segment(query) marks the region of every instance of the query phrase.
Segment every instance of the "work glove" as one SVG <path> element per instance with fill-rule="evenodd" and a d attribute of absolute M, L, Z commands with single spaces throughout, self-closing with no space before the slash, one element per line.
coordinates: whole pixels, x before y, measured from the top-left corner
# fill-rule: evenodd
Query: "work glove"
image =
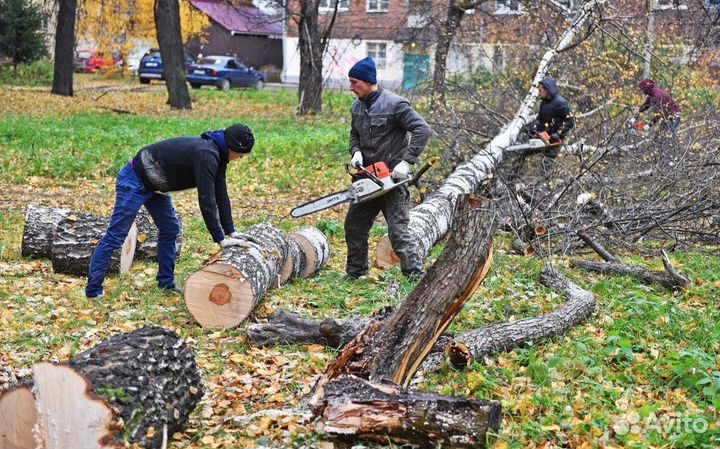
<path fill-rule="evenodd" d="M 397 164 L 391 173 L 392 180 L 400 181 L 408 178 L 411 166 L 408 162 L 402 161 L 398 164 Z"/>
<path fill-rule="evenodd" d="M 644 126 L 643 124 L 643 131 L 649 131 L 651 126 L 649 124 L 645 124 Z"/>
<path fill-rule="evenodd" d="M 361 152 L 356 150 L 353 154 L 351 161 L 351 166 L 357 168 L 362 168 L 363 166 L 363 157 Z"/>
<path fill-rule="evenodd" d="M 245 233 L 243 233 L 235 231 L 230 234 L 230 237 L 234 239 L 244 240 L 253 243 L 260 246 L 261 242 L 255 238 Z"/>
<path fill-rule="evenodd" d="M 218 243 L 220 247 L 224 249 L 233 246 L 247 246 L 248 241 L 246 240 L 239 239 L 230 237 L 226 237 L 226 238 L 219 242 Z"/>
<path fill-rule="evenodd" d="M 633 127 L 637 121 L 635 117 L 633 117 L 628 120 L 628 125 L 631 127 Z"/>
<path fill-rule="evenodd" d="M 555 143 L 560 142 L 561 139 L 557 133 L 552 133 L 550 136 L 550 143 Z"/>

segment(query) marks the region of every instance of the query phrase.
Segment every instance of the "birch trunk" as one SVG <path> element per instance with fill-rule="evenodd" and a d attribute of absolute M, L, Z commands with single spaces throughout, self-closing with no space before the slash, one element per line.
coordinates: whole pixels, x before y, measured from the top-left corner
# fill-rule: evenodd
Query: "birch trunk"
<path fill-rule="evenodd" d="M 521 127 L 535 118 L 531 116 L 538 94 L 537 85 L 545 76 L 551 61 L 557 53 L 568 47 L 584 23 L 593 15 L 596 5 L 603 0 L 593 0 L 584 4 L 572 24 L 563 34 L 553 49 L 548 50 L 540 61 L 531 86 L 512 121 L 504 126 L 498 135 L 493 138 L 487 147 L 469 161 L 461 165 L 449 176 L 441 187 L 430 198 L 410 211 L 409 232 L 416 240 L 419 254 L 422 259 L 426 259 L 435 243 L 444 237 L 452 223 L 454 206 L 459 195 L 475 192 L 481 182 L 493 173 L 504 158 L 503 149 L 516 141 Z M 383 267 L 399 264 L 399 258 L 385 255 L 390 242 L 380 242 L 377 247 L 384 251 L 384 255 L 376 254 L 377 265 Z M 389 240 L 386 235 L 382 240 Z"/>
<path fill-rule="evenodd" d="M 26 210 L 21 253 L 23 257 L 38 258 L 51 258 L 52 250 L 52 244 L 57 226 L 66 216 L 70 214 L 69 210 L 41 206 L 30 204 Z"/>
<path fill-rule="evenodd" d="M 135 222 L 138 231 L 135 258 L 142 259 L 157 260 L 158 229 L 155 225 L 151 216 L 143 206 L 137 216 Z M 182 223 L 178 214 L 178 219 L 180 222 L 180 231 L 177 236 L 175 244 L 176 250 L 176 259 L 180 255 L 182 244 Z"/>

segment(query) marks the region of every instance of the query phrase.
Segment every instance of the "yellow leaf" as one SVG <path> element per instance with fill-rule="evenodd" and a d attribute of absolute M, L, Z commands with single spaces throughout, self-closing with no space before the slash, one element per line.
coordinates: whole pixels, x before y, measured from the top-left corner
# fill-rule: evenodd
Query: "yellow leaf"
<path fill-rule="evenodd" d="M 202 443 L 208 445 L 210 445 L 214 443 L 214 437 L 211 435 L 205 435 L 201 440 Z"/>
<path fill-rule="evenodd" d="M 147 235 L 144 233 L 142 233 L 137 236 L 137 241 L 140 243 L 144 243 L 147 239 Z"/>
<path fill-rule="evenodd" d="M 553 424 L 551 425 L 540 426 L 543 431 L 559 431 L 562 429 L 556 424 Z"/>
<path fill-rule="evenodd" d="M 156 432 L 155 428 L 151 426 L 151 427 L 148 428 L 146 435 L 147 438 L 151 438 L 154 436 Z"/>
<path fill-rule="evenodd" d="M 317 344 L 312 344 L 307 347 L 307 351 L 311 353 L 324 353 L 325 351 L 325 347 L 321 345 Z"/>

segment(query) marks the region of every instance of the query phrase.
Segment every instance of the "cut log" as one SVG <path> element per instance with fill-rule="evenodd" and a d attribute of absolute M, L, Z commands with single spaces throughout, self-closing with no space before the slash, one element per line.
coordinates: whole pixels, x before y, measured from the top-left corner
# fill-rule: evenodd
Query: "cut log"
<path fill-rule="evenodd" d="M 137 226 L 137 244 L 135 254 L 135 259 L 140 259 L 157 260 L 157 251 L 158 229 L 155 225 L 151 216 L 144 206 L 142 207 L 137 216 L 135 222 Z M 180 226 L 180 231 L 177 236 L 175 244 L 176 250 L 176 258 L 180 255 L 182 244 L 182 223 L 179 215 L 177 215 Z"/>
<path fill-rule="evenodd" d="M 56 229 L 61 220 L 71 213 L 67 210 L 30 204 L 26 209 L 22 243 L 21 248 L 21 253 L 23 257 L 37 258 L 51 258 L 52 250 L 52 245 Z"/>
<path fill-rule="evenodd" d="M 173 333 L 161 328 L 151 327 L 115 336 L 92 349 L 79 354 L 65 364 L 56 365 L 44 362 L 33 365 L 34 384 L 39 424 L 36 437 L 42 443 L 38 446 L 47 449 L 78 449 L 113 448 L 136 444 L 146 449 L 162 448 L 163 434 L 170 435 L 179 429 L 202 397 L 201 373 L 192 350 Z"/>
<path fill-rule="evenodd" d="M 284 261 L 280 274 L 280 284 L 283 284 L 292 278 L 299 277 L 307 263 L 305 253 L 297 241 L 291 238 L 287 238 L 288 250 L 288 254 Z"/>
<path fill-rule="evenodd" d="M 479 360 L 490 354 L 513 349 L 531 341 L 538 341 L 564 334 L 576 325 L 584 321 L 595 312 L 597 304 L 594 296 L 551 268 L 547 268 L 541 273 L 540 282 L 544 285 L 566 296 L 566 303 L 549 313 L 542 316 L 506 323 L 492 325 L 457 336 L 454 340 L 454 344 L 459 344 L 467 348 L 472 359 Z M 422 365 L 421 370 L 426 372 L 438 369 L 445 359 L 452 368 L 462 369 L 462 366 L 455 366 L 452 355 L 448 356 L 447 351 L 436 347 L 434 351 Z M 459 359 L 463 363 L 470 363 L 461 357 Z"/>
<path fill-rule="evenodd" d="M 288 255 L 288 243 L 284 233 L 277 227 L 268 223 L 262 223 L 251 226 L 244 232 L 259 241 L 264 249 L 272 252 L 272 260 L 276 262 L 275 273 L 279 274 Z M 270 284 L 275 286 L 275 283 Z"/>
<path fill-rule="evenodd" d="M 35 398 L 29 385 L 21 385 L 11 390 L 0 393 L 0 448 L 5 449 L 33 449 L 37 446 L 34 438 L 33 429 L 37 423 L 37 414 L 35 408 Z"/>
<path fill-rule="evenodd" d="M 353 376 L 345 376 L 329 383 L 326 387 L 319 430 L 325 434 L 336 439 L 352 441 L 359 439 L 385 444 L 389 442 L 399 445 L 408 444 L 426 448 L 445 447 L 482 448 L 487 447 L 488 438 L 497 433 L 500 423 L 501 407 L 497 401 L 486 401 L 466 398 L 435 395 L 405 390 L 397 386 L 369 382 Z"/>
<path fill-rule="evenodd" d="M 104 234 L 109 223 L 109 219 L 88 214 L 72 213 L 61 220 L 56 229 L 55 236 L 52 246 L 52 260 L 53 270 L 57 273 L 81 276 L 87 275 L 91 257 L 97 245 Z M 137 235 L 137 227 L 133 224 L 122 246 L 114 252 L 111 261 L 109 272 L 120 273 L 126 273 L 131 267 L 134 257 Z"/>
<path fill-rule="evenodd" d="M 300 247 L 305 256 L 305 265 L 299 268 L 299 278 L 308 278 L 316 273 L 326 264 L 330 257 L 330 247 L 328 239 L 323 232 L 313 227 L 302 227 L 289 234 L 288 238 L 296 241 Z"/>
<path fill-rule="evenodd" d="M 249 316 L 269 289 L 273 283 L 277 282 L 278 270 L 284 258 L 282 250 L 277 248 L 275 237 L 279 231 L 269 224 L 261 228 L 249 229 L 262 245 L 247 242 L 245 246 L 230 247 L 222 250 L 207 262 L 205 266 L 190 276 L 185 285 L 184 298 L 187 309 L 192 316 L 202 327 L 215 328 L 231 328 L 239 325 Z"/>
<path fill-rule="evenodd" d="M 535 118 L 533 109 L 538 94 L 537 85 L 545 77 L 551 61 L 556 54 L 572 45 L 574 37 L 582 28 L 583 24 L 593 16 L 599 0 L 592 0 L 583 4 L 571 24 L 564 32 L 554 47 L 546 51 L 539 63 L 529 90 L 511 122 L 506 124 L 498 135 L 494 137 L 486 147 L 482 149 L 470 160 L 458 166 L 439 188 L 439 189 L 421 204 L 410 211 L 408 230 L 411 238 L 415 239 L 420 257 L 426 259 L 435 243 L 444 237 L 452 225 L 454 205 L 459 195 L 476 192 L 479 185 L 492 175 L 505 156 L 504 149 L 516 141 L 521 128 Z M 391 263 L 390 259 L 376 254 L 375 261 L 380 266 Z M 384 248 L 384 245 L 378 245 L 376 248 Z"/>

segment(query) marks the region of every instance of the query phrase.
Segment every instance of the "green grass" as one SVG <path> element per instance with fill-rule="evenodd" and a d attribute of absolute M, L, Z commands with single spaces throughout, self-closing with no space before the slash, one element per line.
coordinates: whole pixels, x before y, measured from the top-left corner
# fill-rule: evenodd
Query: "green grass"
<path fill-rule="evenodd" d="M 443 370 L 428 376 L 418 388 L 439 393 L 499 400 L 503 406 L 503 422 L 496 448 L 528 448 L 547 443 L 555 447 L 712 448 L 720 445 L 717 423 L 720 385 L 720 312 L 716 299 L 720 294 L 720 262 L 716 256 L 692 252 L 671 255 L 681 271 L 696 281 L 687 291 L 674 293 L 627 278 L 606 277 L 559 267 L 573 279 L 598 297 L 598 313 L 565 335 L 478 360 L 467 373 Z M 210 448 L 202 439 L 209 436 L 228 440 L 227 447 L 241 447 L 253 441 L 275 446 L 318 445 L 313 425 L 301 422 L 292 432 L 275 423 L 264 429 L 260 420 L 236 423 L 233 418 L 268 408 L 293 408 L 300 405 L 315 377 L 337 353 L 293 345 L 262 351 L 247 347 L 244 326 L 220 332 L 198 328 L 178 297 L 165 297 L 155 286 L 155 263 L 137 262 L 129 274 L 107 279 L 105 299 L 94 304 L 83 297 L 84 279 L 52 274 L 49 262 L 20 258 L 25 196 L 0 197 L 0 308 L 0 359 L 16 372 L 39 360 L 64 359 L 114 334 L 144 325 L 160 325 L 178 332 L 197 352 L 206 384 L 214 387 L 203 404 L 214 408 L 210 419 L 195 413 L 189 430 L 175 440 L 179 447 Z M 91 210 L 110 206 L 115 172 L 143 145 L 174 135 L 194 135 L 238 121 L 250 121 L 259 141 L 251 156 L 230 173 L 238 229 L 268 219 L 287 231 L 300 223 L 279 217 L 279 198 L 297 201 L 333 191 L 348 182 L 340 165 L 347 160 L 347 96 L 336 96 L 327 112 L 311 119 L 298 119 L 290 113 L 267 118 L 242 117 L 242 107 L 269 103 L 290 106 L 296 102 L 293 92 L 232 91 L 231 100 L 238 103 L 238 116 L 228 119 L 180 117 L 176 115 L 145 117 L 109 114 L 35 118 L 26 115 L 0 116 L 0 176 L 4 186 L 21 191 L 30 180 L 34 189 L 50 193 L 60 187 L 82 199 L 89 194 L 100 195 L 100 201 L 88 197 L 84 205 Z M 414 284 L 404 279 L 397 268 L 384 272 L 373 270 L 364 281 L 344 281 L 345 250 L 342 219 L 324 217 L 305 221 L 322 229 L 331 239 L 331 260 L 316 277 L 293 281 L 269 293 L 256 313 L 259 319 L 280 306 L 314 318 L 366 316 L 383 306 L 395 305 L 412 291 Z M 509 254 L 509 239 L 499 237 L 491 272 L 449 330 L 461 333 L 492 323 L 538 316 L 562 304 L 563 298 L 538 284 L 539 261 Z M 176 268 L 180 285 L 214 252 L 192 193 L 173 196 L 183 215 L 183 249 Z M 231 381 L 231 373 L 251 375 L 252 388 L 241 397 L 232 395 L 244 384 Z M 703 433 L 672 426 L 683 422 L 709 425 Z M 372 246 L 387 230 L 379 223 L 371 231 Z M 73 198 L 52 195 L 39 198 L 61 204 Z M 203 89 L 199 98 L 221 98 L 222 93 Z M 625 421 L 642 431 L 621 435 Z M 659 269 L 658 261 L 632 260 Z M 443 250 L 441 245 L 433 250 L 431 261 Z M 261 365 L 273 374 L 262 374 Z"/>

